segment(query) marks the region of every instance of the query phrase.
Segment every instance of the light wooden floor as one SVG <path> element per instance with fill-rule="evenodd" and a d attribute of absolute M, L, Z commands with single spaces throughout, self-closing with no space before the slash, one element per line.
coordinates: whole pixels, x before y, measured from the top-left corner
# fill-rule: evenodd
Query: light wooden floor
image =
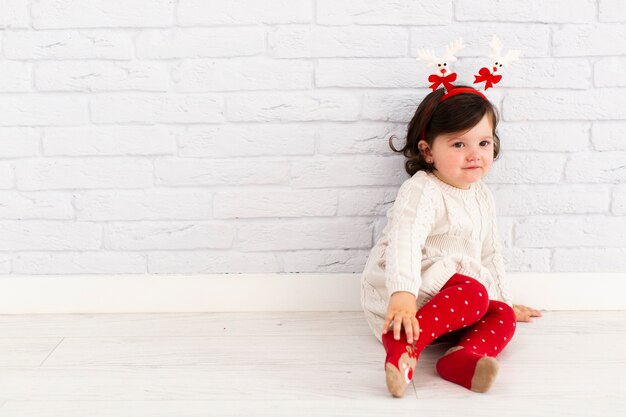
<path fill-rule="evenodd" d="M 429 347 L 421 356 L 413 385 L 403 399 L 393 399 L 387 394 L 384 379 L 382 347 L 370 333 L 361 313 L 256 313 L 0 316 L 0 416 L 62 417 L 213 416 L 450 416 L 454 415 L 473 416 L 626 416 L 626 312 L 545 312 L 532 323 L 519 323 L 516 336 L 499 358 L 501 365 L 499 377 L 491 391 L 485 394 L 476 394 L 441 379 L 434 372 L 434 363 L 447 346 Z"/>

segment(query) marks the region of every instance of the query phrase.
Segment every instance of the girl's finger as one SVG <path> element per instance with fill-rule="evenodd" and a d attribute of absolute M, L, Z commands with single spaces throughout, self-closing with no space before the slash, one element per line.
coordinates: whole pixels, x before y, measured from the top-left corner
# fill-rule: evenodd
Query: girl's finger
<path fill-rule="evenodd" d="M 412 343 L 413 339 L 413 332 L 410 318 L 409 317 L 405 317 L 403 323 L 404 328 L 408 343 Z"/>
<path fill-rule="evenodd" d="M 391 324 L 391 317 L 386 317 L 385 321 L 383 325 L 383 334 L 386 334 L 388 331 Z"/>
<path fill-rule="evenodd" d="M 401 317 L 398 315 L 396 315 L 394 319 L 394 323 L 393 327 L 394 337 L 395 340 L 399 340 L 400 339 L 401 325 Z"/>
<path fill-rule="evenodd" d="M 419 323 L 417 319 L 418 318 L 413 317 L 412 320 L 413 329 L 414 339 L 417 340 L 419 339 L 420 333 Z"/>

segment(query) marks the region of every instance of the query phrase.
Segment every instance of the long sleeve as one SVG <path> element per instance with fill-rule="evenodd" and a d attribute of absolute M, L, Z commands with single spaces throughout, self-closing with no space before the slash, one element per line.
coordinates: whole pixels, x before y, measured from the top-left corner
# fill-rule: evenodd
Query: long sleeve
<path fill-rule="evenodd" d="M 505 267 L 502 255 L 502 247 L 498 230 L 496 215 L 495 203 L 490 190 L 486 189 L 487 200 L 489 204 L 487 212 L 489 218 L 487 219 L 488 223 L 486 236 L 483 242 L 481 258 L 482 263 L 491 273 L 495 280 L 500 298 L 504 302 L 512 307 L 512 298 L 507 288 Z"/>
<path fill-rule="evenodd" d="M 393 207 L 388 213 L 388 245 L 385 252 L 385 275 L 386 287 L 390 296 L 396 291 L 408 291 L 417 297 L 421 283 L 422 249 L 435 221 L 435 206 L 432 185 L 415 178 L 407 179 L 401 186 Z"/>

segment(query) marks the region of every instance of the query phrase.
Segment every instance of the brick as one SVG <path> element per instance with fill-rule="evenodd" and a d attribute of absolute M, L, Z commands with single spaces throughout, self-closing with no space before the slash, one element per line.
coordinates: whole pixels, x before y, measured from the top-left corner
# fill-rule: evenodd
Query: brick
<path fill-rule="evenodd" d="M 180 0 L 178 7 L 178 23 L 182 26 L 211 25 L 227 25 L 260 24 L 309 23 L 313 21 L 313 16 L 311 0 L 273 0 L 270 5 L 266 2 L 254 0 L 246 0 L 234 2 L 227 0 L 213 0 L 209 2 L 202 0 Z"/>
<path fill-rule="evenodd" d="M 211 123 L 223 121 L 224 104 L 222 98 L 216 95 L 192 94 L 188 95 L 178 94 L 159 94 L 155 93 L 135 94 L 103 94 L 90 97 L 90 105 L 93 122 L 98 123 Z"/>
<path fill-rule="evenodd" d="M 626 87 L 626 76 L 624 73 L 624 69 L 626 66 L 626 58 L 622 57 L 605 57 L 597 60 L 594 64 L 594 85 L 597 87 Z"/>
<path fill-rule="evenodd" d="M 444 0 L 432 2 L 393 1 L 375 0 L 347 1 L 318 0 L 316 3 L 317 23 L 324 25 L 376 24 L 407 25 L 445 25 L 452 22 L 453 9 L 451 0 Z"/>
<path fill-rule="evenodd" d="M 257 123 L 241 125 L 237 124 L 225 124 L 217 126 L 190 126 L 177 136 L 179 151 L 179 156 L 188 157 L 210 157 L 214 158 L 225 157 L 296 155 L 310 155 L 314 153 L 316 131 L 315 127 L 309 124 L 279 124 Z M 297 146 L 294 146 L 294 136 L 297 136 Z"/>
<path fill-rule="evenodd" d="M 626 248 L 606 248 L 583 248 L 565 249 L 557 248 L 554 252 L 554 263 L 553 272 L 600 273 L 607 272 L 622 273 L 626 268 Z"/>
<path fill-rule="evenodd" d="M 85 92 L 112 91 L 167 91 L 171 86 L 170 72 L 167 65 L 145 62 L 68 61 L 53 62 L 49 61 L 38 63 L 35 69 L 35 84 L 37 89 L 41 91 L 81 91 Z"/>
<path fill-rule="evenodd" d="M 361 119 L 372 121 L 378 121 L 400 123 L 407 124 L 413 117 L 419 104 L 430 91 L 423 89 L 418 92 L 410 93 L 380 92 L 368 92 L 364 94 L 363 101 L 363 107 Z"/>
<path fill-rule="evenodd" d="M 227 114 L 227 120 L 232 121 L 309 121 L 326 120 L 349 121 L 358 120 L 360 105 L 358 98 L 346 92 L 337 93 L 333 92 L 322 92 L 288 93 L 271 93 L 257 94 L 251 93 L 230 95 L 226 98 Z"/>
<path fill-rule="evenodd" d="M 567 184 L 543 185 L 539 184 L 527 185 L 507 185 L 491 186 L 498 209 L 498 213 L 509 216 L 526 216 L 548 214 L 575 214 L 598 213 L 607 213 L 611 199 L 610 186 Z"/>
<path fill-rule="evenodd" d="M 19 220 L 16 221 L 0 221 L 0 228 L 3 237 L 0 241 L 0 251 L 18 251 L 23 250 L 27 251 L 42 250 L 50 251 L 73 250 L 93 250 L 100 249 L 102 244 L 102 226 L 94 223 L 70 221 L 31 220 L 27 222 Z"/>
<path fill-rule="evenodd" d="M 340 59 L 331 60 L 323 59 L 318 61 L 315 75 L 315 84 L 319 87 L 361 87 L 378 88 L 382 87 L 399 88 L 411 88 L 425 83 L 419 78 L 415 69 L 416 65 L 414 59 L 364 59 L 360 60 Z"/>
<path fill-rule="evenodd" d="M 521 220 L 515 230 L 516 236 L 515 245 L 519 247 L 550 248 L 548 247 L 575 248 L 581 247 L 590 248 L 596 247 L 609 248 L 618 248 L 623 246 L 623 237 L 626 233 L 626 223 L 623 218 L 599 215 L 575 216 L 554 216 L 532 217 Z"/>
<path fill-rule="evenodd" d="M 407 29 L 387 26 L 383 27 L 368 26 L 364 27 L 353 26 L 343 27 L 302 26 L 290 25 L 276 28 L 268 33 L 268 52 L 272 57 L 287 58 L 342 57 L 405 57 L 407 52 L 409 38 Z"/>
<path fill-rule="evenodd" d="M 40 31 L 28 31 L 8 32 L 4 33 L 3 46 L 5 57 L 11 59 L 37 60 L 46 59 L 132 59 L 133 46 L 129 33 L 119 31 L 101 30 L 44 30 Z"/>
<path fill-rule="evenodd" d="M 330 216 L 335 216 L 337 209 L 338 192 L 334 190 L 312 190 L 300 191 L 283 190 L 275 192 L 265 191 L 216 192 L 214 202 L 214 218 L 219 219 L 244 218 L 285 217 Z"/>
<path fill-rule="evenodd" d="M 282 272 L 275 253 L 242 253 L 229 250 L 222 251 L 216 250 L 204 250 L 202 251 L 173 251 L 151 252 L 147 253 L 148 261 L 148 271 L 152 274 L 209 274 L 242 273 L 271 273 Z"/>
<path fill-rule="evenodd" d="M 234 238 L 233 228 L 226 224 L 191 222 L 169 222 L 141 222 L 107 223 L 104 227 L 105 248 L 113 250 L 167 250 L 221 248 L 230 248 Z"/>
<path fill-rule="evenodd" d="M 2 64 L 0 67 L 0 92 L 27 92 L 32 91 L 31 80 L 32 65 L 27 63 L 3 60 Z"/>
<path fill-rule="evenodd" d="M 21 190 L 79 189 L 98 188 L 140 188 L 153 186 L 153 169 L 150 161 L 136 158 L 48 158 L 46 159 L 29 159 L 16 162 L 16 176 L 17 188 Z"/>
<path fill-rule="evenodd" d="M 337 219 L 303 221 L 295 219 L 282 221 L 278 220 L 257 222 L 247 224 L 238 228 L 237 233 L 238 239 L 233 248 L 244 252 L 263 251 L 295 250 L 300 249 L 355 249 L 369 247 L 371 239 L 371 223 L 368 219 L 350 218 L 335 218 Z"/>
<path fill-rule="evenodd" d="M 626 97 L 621 89 L 595 89 L 597 90 L 574 91 L 556 90 L 548 92 L 518 91 L 505 97 L 503 105 L 503 118 L 508 121 L 529 120 L 594 120 L 626 119 Z"/>
<path fill-rule="evenodd" d="M 567 156 L 562 154 L 543 153 L 516 151 L 503 152 L 498 159 L 493 164 L 488 176 L 489 180 L 497 183 L 508 184 L 525 184 L 560 183 Z"/>
<path fill-rule="evenodd" d="M 169 0 L 92 0 L 88 1 L 60 0 L 38 0 L 32 4 L 31 11 L 33 22 L 33 27 L 39 29 L 78 28 L 101 27 L 140 27 L 171 26 L 174 22 L 174 13 L 176 2 Z"/>
<path fill-rule="evenodd" d="M 26 95 L 12 94 L 0 95 L 0 114 L 2 114 L 2 118 L 0 118 L 0 126 L 51 126 L 74 125 L 88 122 L 88 105 L 87 98 L 75 96 L 47 95 L 40 95 L 30 94 Z"/>
<path fill-rule="evenodd" d="M 143 59 L 199 58 L 213 57 L 250 56 L 263 54 L 265 50 L 265 29 L 257 27 L 234 27 L 215 28 L 174 28 L 167 30 L 141 30 L 135 40 L 137 57 Z"/>
<path fill-rule="evenodd" d="M 553 41 L 553 56 L 585 56 L 622 55 L 626 54 L 626 26 L 622 24 L 610 24 L 567 25 L 564 25 L 554 28 Z"/>
<path fill-rule="evenodd" d="M 242 159 L 217 159 L 179 158 L 162 158 L 155 161 L 155 176 L 159 185 L 176 186 L 221 185 L 266 184 L 288 184 L 289 166 L 285 161 L 270 161 L 256 160 L 252 163 Z"/>
<path fill-rule="evenodd" d="M 618 0 L 599 0 L 599 20 L 602 22 L 622 22 L 626 21 L 626 10 L 622 1 Z"/>
<path fill-rule="evenodd" d="M 574 153 L 570 157 L 565 170 L 565 179 L 569 182 L 592 183 L 601 183 L 606 182 L 610 183 L 617 182 L 622 182 L 626 180 L 626 165 L 624 162 L 626 159 L 626 152 L 587 152 Z"/>
<path fill-rule="evenodd" d="M 80 220 L 100 221 L 119 220 L 168 220 L 207 219 L 211 218 L 213 197 L 207 190 L 191 189 L 148 189 L 143 190 L 88 191 L 77 195 L 75 200 L 76 212 L 76 218 Z"/>
<path fill-rule="evenodd" d="M 223 91 L 268 90 L 304 90 L 312 88 L 313 68 L 313 62 L 298 60 L 274 60 L 262 58 L 231 58 L 233 59 L 209 60 L 201 60 L 185 61 L 173 69 L 173 75 L 177 91 L 184 92 Z"/>
<path fill-rule="evenodd" d="M 395 185 L 400 184 L 407 178 L 404 169 L 403 160 L 399 157 L 354 156 L 356 157 L 317 157 L 313 159 L 294 161 L 290 162 L 292 179 L 291 183 L 292 187 L 307 188 L 368 185 Z"/>
<path fill-rule="evenodd" d="M 29 0 L 2 0 L 0 3 L 0 27 L 12 29 L 15 28 L 26 28 L 30 25 L 29 10 Z"/>
<path fill-rule="evenodd" d="M 171 155 L 175 153 L 176 145 L 175 130 L 159 126 L 82 126 L 80 127 L 54 128 L 47 128 L 43 130 L 42 141 L 44 154 L 50 156 L 92 156 L 115 155 Z"/>
<path fill-rule="evenodd" d="M 20 220 L 21 219 L 50 219 L 61 220 L 65 219 L 74 220 L 74 209 L 72 203 L 73 198 L 70 193 L 48 192 L 19 192 L 6 190 L 0 194 L 0 219 Z"/>
<path fill-rule="evenodd" d="M 498 125 L 497 131 L 501 141 L 501 150 L 504 152 L 511 150 L 548 151 L 551 152 L 574 152 L 587 150 L 589 146 L 591 127 L 589 122 L 567 121 L 523 122 L 508 122 L 504 121 Z"/>
<path fill-rule="evenodd" d="M 612 196 L 613 196 L 612 203 L 612 208 L 611 212 L 616 215 L 621 216 L 626 215 L 626 184 L 622 184 L 620 185 L 615 185 Z"/>
<path fill-rule="evenodd" d="M 498 229 L 501 241 L 504 249 L 514 249 L 514 229 L 518 222 L 518 217 L 509 216 L 505 216 L 497 212 L 497 219 Z"/>
<path fill-rule="evenodd" d="M 40 135 L 39 131 L 34 128 L 26 127 L 4 127 L 0 129 L 0 154 L 4 158 L 9 158 L 35 156 L 39 155 L 39 142 Z"/>
<path fill-rule="evenodd" d="M 552 250 L 548 249 L 540 249 L 526 248 L 522 249 L 512 248 L 507 249 L 503 249 L 503 255 L 505 266 L 507 272 L 528 272 L 532 273 L 549 272 L 551 271 Z"/>
<path fill-rule="evenodd" d="M 623 138 L 623 133 L 626 129 L 626 121 L 608 121 L 604 122 L 594 122 L 591 131 L 591 139 L 594 149 L 600 151 L 618 150 L 626 151 L 626 142 Z"/>
<path fill-rule="evenodd" d="M 286 254 L 280 255 L 284 266 L 284 272 L 291 273 L 362 273 L 369 254 L 369 250 L 309 250 L 305 251 L 290 252 Z"/>
<path fill-rule="evenodd" d="M 328 122 L 330 123 L 319 123 L 319 141 L 317 153 L 329 155 L 348 154 L 352 155 L 356 154 L 377 155 L 392 155 L 393 153 L 389 146 L 389 137 L 394 134 L 398 139 L 393 141 L 397 149 L 397 144 L 400 140 L 404 141 L 406 134 L 406 127 L 403 123 L 398 124 L 379 122 L 359 122 L 352 124 Z"/>
<path fill-rule="evenodd" d="M 337 216 L 377 216 L 386 215 L 387 211 L 393 206 L 398 192 L 398 187 L 392 188 L 371 188 L 347 189 L 339 194 L 339 202 L 337 212 Z"/>
<path fill-rule="evenodd" d="M 482 21 L 515 22 L 568 23 L 582 23 L 595 21 L 596 13 L 596 0 L 576 0 L 568 2 L 566 8 L 563 2 L 548 2 L 540 0 L 528 0 L 521 2 L 509 2 L 497 0 L 479 1 L 461 0 L 456 3 L 455 16 L 458 21 Z"/>
<path fill-rule="evenodd" d="M 147 271 L 146 260 L 144 254 L 116 252 L 75 252 L 57 253 L 35 252 L 21 253 L 15 256 L 13 263 L 13 272 L 17 274 L 62 274 L 66 275 L 79 274 L 142 274 Z"/>
<path fill-rule="evenodd" d="M 12 163 L 4 162 L 0 161 L 0 189 L 6 189 L 13 188 L 15 183 L 14 174 L 14 169 Z"/>

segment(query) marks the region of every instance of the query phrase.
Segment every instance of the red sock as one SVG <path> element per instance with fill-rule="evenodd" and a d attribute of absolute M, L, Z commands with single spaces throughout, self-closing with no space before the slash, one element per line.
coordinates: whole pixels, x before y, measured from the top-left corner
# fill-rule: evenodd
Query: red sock
<path fill-rule="evenodd" d="M 412 345 L 407 343 L 403 330 L 399 341 L 394 340 L 392 331 L 383 334 L 382 338 L 386 353 L 385 368 L 389 391 L 395 396 L 402 396 L 407 385 L 411 381 L 416 364 L 421 352 L 438 337 L 469 326 L 481 319 L 486 312 L 489 305 L 488 295 L 484 286 L 474 279 L 460 274 L 455 274 L 434 297 L 418 311 L 417 316 L 420 328 L 419 339 Z"/>
<path fill-rule="evenodd" d="M 441 377 L 476 392 L 484 392 L 488 390 L 495 379 L 498 371 L 498 364 L 495 358 L 507 345 L 515 332 L 516 320 L 514 311 L 507 304 L 490 299 L 488 312 L 475 324 L 465 329 L 457 346 L 453 347 L 437 362 L 436 369 Z"/>

